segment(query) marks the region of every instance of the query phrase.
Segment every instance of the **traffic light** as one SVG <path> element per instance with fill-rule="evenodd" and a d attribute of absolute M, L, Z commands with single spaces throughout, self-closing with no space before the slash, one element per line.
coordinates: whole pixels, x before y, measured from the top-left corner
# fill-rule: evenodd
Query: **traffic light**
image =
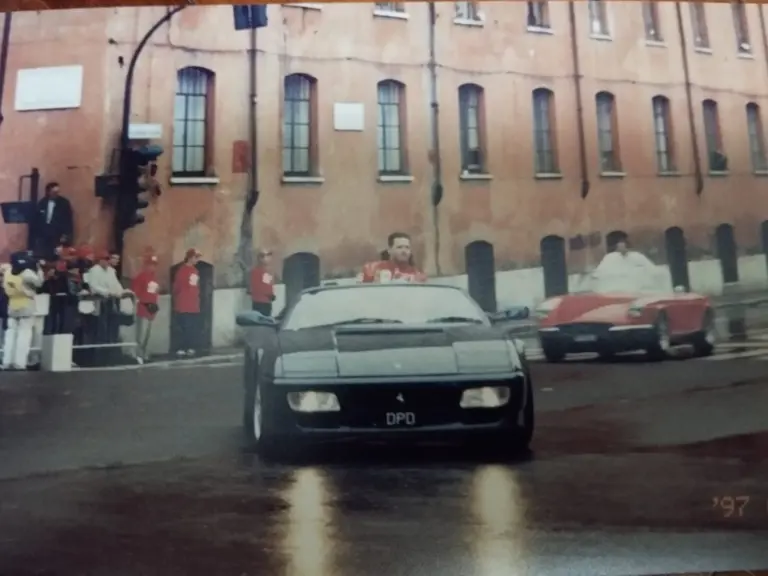
<path fill-rule="evenodd" d="M 163 153 L 163 148 L 155 145 L 147 145 L 140 148 L 126 150 L 123 157 L 121 176 L 122 184 L 117 206 L 121 226 L 124 231 L 143 223 L 145 218 L 141 211 L 149 206 L 148 194 L 155 196 L 160 195 L 160 188 L 156 179 L 158 157 Z"/>

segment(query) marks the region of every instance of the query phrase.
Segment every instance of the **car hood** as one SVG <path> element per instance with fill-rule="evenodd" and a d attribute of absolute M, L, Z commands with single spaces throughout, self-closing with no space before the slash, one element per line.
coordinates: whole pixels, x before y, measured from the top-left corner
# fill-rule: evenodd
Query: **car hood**
<path fill-rule="evenodd" d="M 597 323 L 623 323 L 629 320 L 627 315 L 630 305 L 638 299 L 638 295 L 622 293 L 610 294 L 591 294 L 576 294 L 563 297 L 555 312 L 553 320 L 557 323 L 596 322 Z"/>
<path fill-rule="evenodd" d="M 520 361 L 514 346 L 504 336 L 503 332 L 487 326 L 477 325 L 446 326 L 377 326 L 349 326 L 332 329 L 314 329 L 282 332 L 279 337 L 280 355 L 277 362 L 275 375 L 290 378 L 319 377 L 396 377 L 510 372 L 520 368 Z"/>

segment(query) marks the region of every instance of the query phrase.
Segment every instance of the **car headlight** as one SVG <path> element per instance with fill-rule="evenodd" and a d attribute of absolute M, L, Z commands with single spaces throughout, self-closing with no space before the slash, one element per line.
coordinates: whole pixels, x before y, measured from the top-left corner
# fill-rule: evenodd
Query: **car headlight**
<path fill-rule="evenodd" d="M 324 392 L 307 391 L 305 392 L 292 392 L 287 395 L 288 402 L 291 409 L 297 412 L 309 413 L 324 412 L 333 412 L 340 411 L 340 405 L 337 397 L 334 393 Z"/>
<path fill-rule="evenodd" d="M 497 408 L 506 405 L 509 401 L 512 392 L 508 386 L 490 386 L 488 387 L 483 387 L 467 389 L 463 393 L 460 402 L 461 408 Z"/>
<path fill-rule="evenodd" d="M 535 312 L 535 316 L 540 319 L 543 319 L 550 315 L 560 304 L 563 298 L 560 297 L 556 297 L 544 301 L 536 308 Z"/>

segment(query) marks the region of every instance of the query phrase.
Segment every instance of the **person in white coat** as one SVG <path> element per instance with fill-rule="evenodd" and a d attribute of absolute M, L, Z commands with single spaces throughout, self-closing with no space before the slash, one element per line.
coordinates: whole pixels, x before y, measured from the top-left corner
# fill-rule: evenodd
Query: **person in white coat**
<path fill-rule="evenodd" d="M 8 322 L 4 337 L 2 368 L 6 370 L 23 370 L 27 368 L 30 349 L 32 342 L 35 323 L 35 296 L 43 281 L 43 275 L 38 265 L 25 253 L 17 253 L 12 258 L 11 269 L 6 271 L 3 277 L 3 288 L 8 300 Z"/>

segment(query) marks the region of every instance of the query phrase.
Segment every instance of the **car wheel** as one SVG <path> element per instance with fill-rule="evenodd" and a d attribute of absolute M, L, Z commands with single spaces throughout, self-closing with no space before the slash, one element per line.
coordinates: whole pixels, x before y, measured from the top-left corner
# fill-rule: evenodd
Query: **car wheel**
<path fill-rule="evenodd" d="M 703 319 L 701 331 L 697 333 L 693 341 L 694 352 L 696 356 L 710 356 L 714 351 L 717 339 L 715 320 L 713 309 L 706 309 Z"/>
<path fill-rule="evenodd" d="M 542 351 L 545 358 L 548 362 L 555 363 L 560 362 L 564 359 L 566 355 L 565 351 L 561 348 L 549 345 L 542 345 Z"/>
<path fill-rule="evenodd" d="M 654 342 L 645 350 L 651 360 L 659 361 L 665 359 L 669 352 L 671 345 L 668 320 L 666 315 L 662 310 L 658 315 L 654 325 Z"/>
<path fill-rule="evenodd" d="M 265 416 L 262 389 L 260 384 L 256 383 L 248 387 L 245 396 L 243 426 L 246 443 L 248 449 L 255 452 L 264 459 L 274 459 L 277 454 L 276 445 L 268 424 L 265 427 Z"/>
<path fill-rule="evenodd" d="M 533 387 L 529 375 L 528 377 L 526 404 L 523 410 L 523 420 L 522 424 L 518 425 L 514 431 L 511 438 L 507 438 L 505 442 L 498 443 L 504 447 L 504 456 L 510 458 L 516 459 L 529 454 L 535 426 L 535 415 L 533 391 Z"/>

